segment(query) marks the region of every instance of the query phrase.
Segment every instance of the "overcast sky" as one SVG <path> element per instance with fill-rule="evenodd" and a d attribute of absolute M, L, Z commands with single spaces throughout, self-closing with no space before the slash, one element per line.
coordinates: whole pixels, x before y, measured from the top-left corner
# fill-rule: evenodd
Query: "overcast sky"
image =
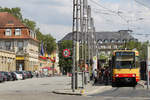
<path fill-rule="evenodd" d="M 92 15 L 94 19 L 95 23 L 96 31 L 116 31 L 124 29 L 129 29 L 133 30 L 134 36 L 137 38 L 146 40 L 150 39 L 150 35 L 135 35 L 138 34 L 150 34 L 150 0 L 135 0 L 139 2 L 138 3 L 133 0 L 88 0 L 88 4 L 91 5 L 92 11 Z M 23 17 L 26 18 L 30 19 L 36 22 L 38 26 L 43 33 L 49 33 L 58 41 L 68 33 L 72 31 L 72 0 L 0 0 L 0 6 L 3 7 L 20 7 L 22 11 Z M 119 13 L 120 17 L 116 14 Z M 112 11 L 114 12 L 116 13 L 112 13 Z M 99 7 L 102 6 L 104 7 Z"/>

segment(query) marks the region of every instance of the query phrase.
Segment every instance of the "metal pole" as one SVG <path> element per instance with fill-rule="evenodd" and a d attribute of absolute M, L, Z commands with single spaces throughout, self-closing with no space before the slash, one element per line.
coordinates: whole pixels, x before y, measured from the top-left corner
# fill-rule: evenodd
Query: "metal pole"
<path fill-rule="evenodd" d="M 81 61 L 83 61 L 84 57 L 84 39 L 83 26 L 84 22 L 83 24 L 83 0 L 80 0 L 80 6 L 81 4 L 80 8 L 81 12 L 80 10 L 80 19 L 81 33 Z"/>
<path fill-rule="evenodd" d="M 86 58 L 87 54 L 86 56 L 86 50 L 87 46 L 86 48 L 87 43 L 85 42 L 87 42 L 86 38 L 87 34 L 87 0 L 83 0 L 83 20 L 84 26 L 83 27 L 84 31 L 83 29 L 84 35 L 84 64 L 86 64 L 86 60 L 87 56 Z"/>
<path fill-rule="evenodd" d="M 73 0 L 73 25 L 72 30 L 73 34 L 72 39 L 73 37 L 72 41 L 73 39 L 73 48 L 72 46 L 73 50 L 73 53 L 72 58 L 73 62 L 72 73 L 72 91 L 75 92 L 75 52 L 76 54 L 75 49 L 76 51 L 75 44 L 76 44 L 75 37 L 76 39 L 75 34 L 75 0 Z"/>
<path fill-rule="evenodd" d="M 88 18 L 87 22 L 88 20 L 87 24 L 88 22 L 87 27 L 88 27 L 87 36 L 87 42 L 88 50 L 87 48 L 88 52 L 88 68 L 90 65 L 90 49 L 91 45 L 90 47 L 90 41 L 91 29 L 91 25 L 90 21 L 91 17 L 91 9 L 89 5 L 87 11 L 87 18 L 88 16 L 87 20 Z"/>
<path fill-rule="evenodd" d="M 149 89 L 149 60 L 150 56 L 149 51 L 149 45 L 147 45 L 147 89 Z"/>

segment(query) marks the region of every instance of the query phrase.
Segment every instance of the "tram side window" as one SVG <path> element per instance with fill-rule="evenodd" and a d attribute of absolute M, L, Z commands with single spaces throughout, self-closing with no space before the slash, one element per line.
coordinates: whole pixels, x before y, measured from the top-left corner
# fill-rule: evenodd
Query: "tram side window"
<path fill-rule="evenodd" d="M 135 57 L 135 67 L 140 67 L 139 57 Z"/>

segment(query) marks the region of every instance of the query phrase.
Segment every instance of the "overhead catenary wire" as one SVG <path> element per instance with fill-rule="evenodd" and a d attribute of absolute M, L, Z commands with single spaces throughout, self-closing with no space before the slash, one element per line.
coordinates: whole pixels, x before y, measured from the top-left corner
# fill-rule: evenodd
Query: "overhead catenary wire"
<path fill-rule="evenodd" d="M 127 21 L 123 16 L 119 14 L 119 10 L 118 12 L 111 10 L 106 7 L 102 6 L 101 4 L 96 2 L 97 1 L 91 0 L 90 0 L 91 2 L 104 9 L 109 12 L 114 14 L 118 16 L 127 23 L 128 23 L 128 19 Z M 103 12 L 103 14 L 104 14 L 104 13 Z"/>
<path fill-rule="evenodd" d="M 145 7 L 150 9 L 150 7 L 146 6 L 145 4 L 140 2 L 136 0 L 134 0 L 135 2 Z"/>

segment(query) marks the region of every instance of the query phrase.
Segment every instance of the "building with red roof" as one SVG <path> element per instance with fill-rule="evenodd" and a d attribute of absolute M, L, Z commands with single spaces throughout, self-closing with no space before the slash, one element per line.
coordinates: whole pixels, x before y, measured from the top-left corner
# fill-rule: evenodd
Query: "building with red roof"
<path fill-rule="evenodd" d="M 38 67 L 38 54 L 39 54 L 38 50 L 39 42 L 36 38 L 36 33 L 31 30 L 22 23 L 21 21 L 11 14 L 7 12 L 0 12 L 0 49 L 11 51 L 15 52 L 16 56 L 16 70 L 34 70 L 34 67 Z"/>

